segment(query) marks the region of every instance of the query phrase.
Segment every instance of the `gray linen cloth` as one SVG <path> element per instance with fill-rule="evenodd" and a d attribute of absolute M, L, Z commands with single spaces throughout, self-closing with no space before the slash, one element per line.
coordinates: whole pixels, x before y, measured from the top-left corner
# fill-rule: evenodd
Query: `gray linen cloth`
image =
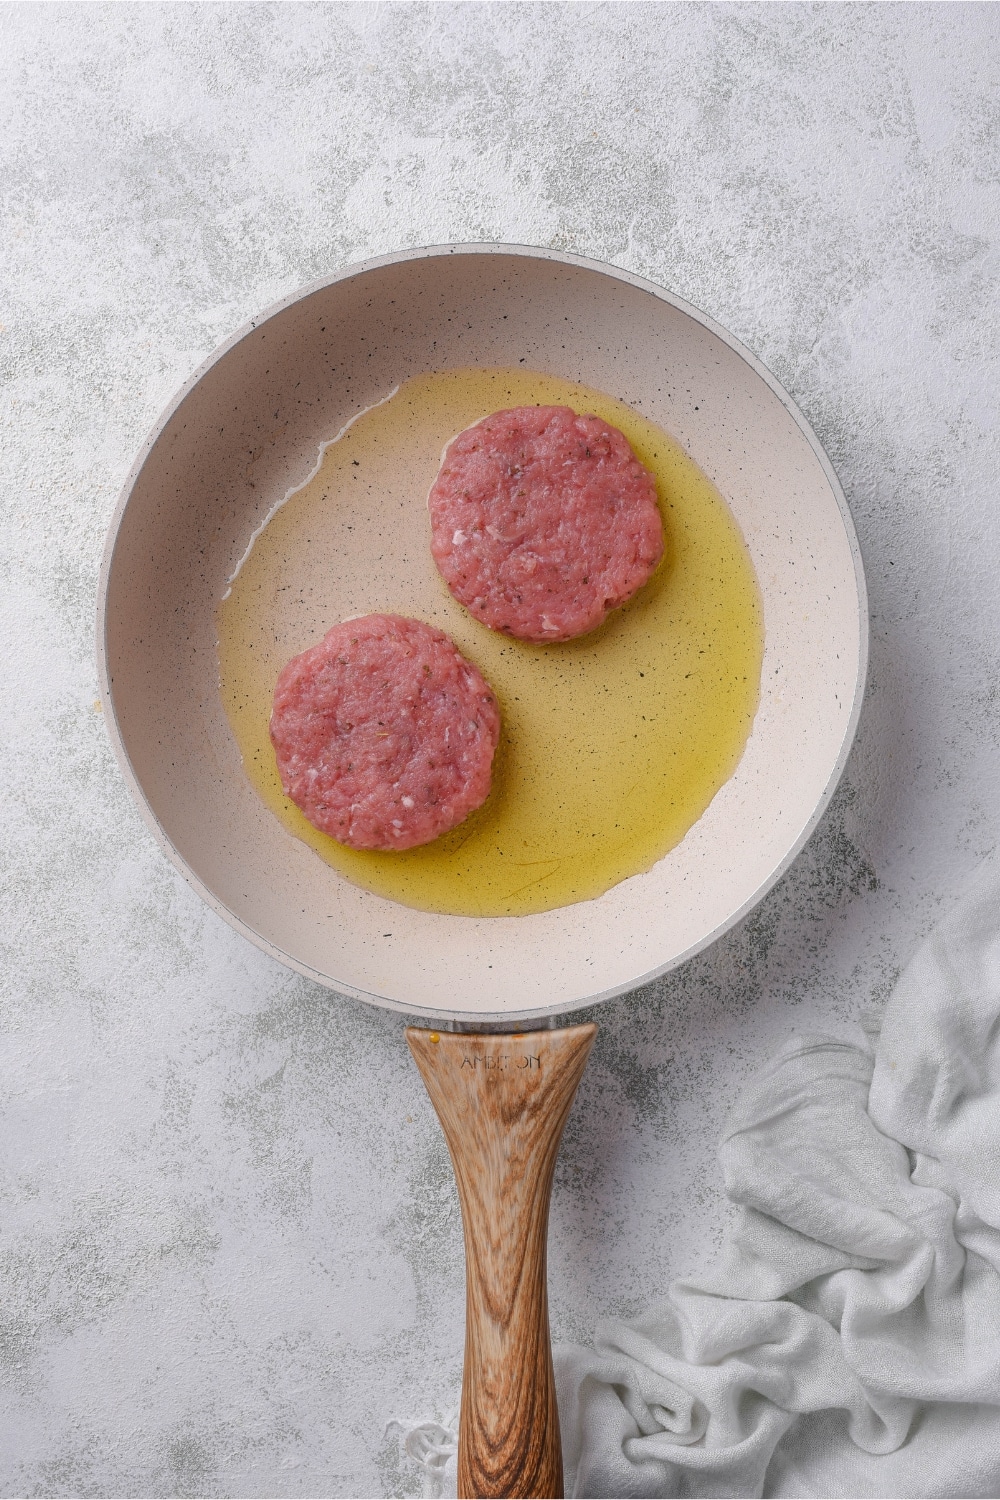
<path fill-rule="evenodd" d="M 709 1278 L 674 1284 L 666 1301 L 635 1322 L 603 1325 L 594 1351 L 563 1347 L 557 1357 L 568 1496 L 997 1496 L 1000 1483 L 1000 876 L 987 868 L 912 959 L 888 1002 L 874 1058 L 866 1048 L 820 1036 L 792 1037 L 746 1092 L 728 1122 L 719 1153 L 728 1194 L 740 1209 L 720 1265 Z"/>
<path fill-rule="evenodd" d="M 1000 874 L 988 867 L 912 959 L 888 1002 L 874 1056 L 863 1046 L 812 1034 L 791 1038 L 737 1102 L 719 1151 L 728 1195 L 740 1207 L 722 1259 L 710 1276 L 673 1285 L 666 1300 L 635 1321 L 600 1326 L 593 1350 L 567 1345 L 555 1351 L 568 1496 L 1000 1496 Z M 429 1493 L 454 1494 L 454 1434 L 428 1424 L 407 1434 L 407 1451 L 425 1459 Z"/>

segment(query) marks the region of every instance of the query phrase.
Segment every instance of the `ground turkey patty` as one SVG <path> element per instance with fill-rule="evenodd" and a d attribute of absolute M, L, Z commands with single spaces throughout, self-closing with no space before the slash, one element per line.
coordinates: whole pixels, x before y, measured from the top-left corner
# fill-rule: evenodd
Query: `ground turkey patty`
<path fill-rule="evenodd" d="M 491 763 L 499 738 L 500 717 L 495 697 L 477 669 L 463 658 L 448 636 L 419 621 L 392 615 L 375 614 L 338 624 L 316 645 L 289 661 L 277 680 L 270 729 L 283 789 L 314 826 L 354 849 L 405 850 L 428 842 L 451 829 L 484 802 L 490 790 Z"/>
<path fill-rule="evenodd" d="M 530 406 L 497 412 L 462 432 L 449 444 L 429 497 L 433 557 L 452 594 L 490 628 L 533 642 L 561 642 L 595 629 L 610 611 L 627 601 L 649 578 L 663 554 L 663 534 L 653 478 L 636 458 L 624 434 L 594 415 L 579 415 L 562 406 Z"/>

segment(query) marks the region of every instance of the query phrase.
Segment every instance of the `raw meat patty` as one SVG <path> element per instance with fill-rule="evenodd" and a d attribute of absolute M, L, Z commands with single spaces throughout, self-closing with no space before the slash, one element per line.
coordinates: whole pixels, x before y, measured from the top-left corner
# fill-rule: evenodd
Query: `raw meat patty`
<path fill-rule="evenodd" d="M 499 738 L 500 717 L 495 697 L 477 669 L 463 658 L 447 635 L 417 620 L 375 613 L 334 626 L 320 643 L 292 659 L 283 669 L 276 684 L 270 730 L 284 791 L 315 827 L 354 849 L 405 850 L 428 842 L 451 829 L 485 801 L 490 789 L 491 763 Z"/>
<path fill-rule="evenodd" d="M 488 627 L 533 642 L 562 642 L 592 630 L 646 582 L 663 556 L 663 534 L 654 481 L 619 430 L 593 415 L 579 415 L 563 406 L 531 406 L 497 412 L 462 432 L 449 444 L 429 497 L 433 557 L 452 594 Z"/>

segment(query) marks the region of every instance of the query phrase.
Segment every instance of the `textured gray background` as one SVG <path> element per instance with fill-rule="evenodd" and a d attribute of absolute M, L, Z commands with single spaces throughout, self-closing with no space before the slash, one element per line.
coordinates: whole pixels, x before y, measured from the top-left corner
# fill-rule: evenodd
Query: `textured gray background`
<path fill-rule="evenodd" d="M 206 911 L 159 854 L 123 790 L 96 702 L 92 618 L 102 537 L 131 457 L 165 401 L 216 343 L 272 300 L 355 259 L 405 246 L 477 238 L 559 246 L 622 265 L 660 282 L 724 323 L 776 372 L 816 426 L 849 494 L 866 556 L 874 619 L 868 704 L 845 783 L 816 838 L 759 912 L 709 954 L 660 983 L 611 1005 L 567 1135 L 554 1196 L 551 1287 L 555 1336 L 587 1339 L 600 1315 L 633 1313 L 716 1251 L 727 1219 L 713 1149 L 733 1090 L 792 1027 L 851 1033 L 878 1007 L 900 964 L 998 835 L 998 370 L 1000 7 L 956 5 L 197 5 L 0 7 L 0 340 L 4 705 L 0 1267 L 0 1486 L 4 1495 L 410 1495 L 420 1484 L 386 1423 L 445 1412 L 458 1393 L 462 1306 L 460 1230 L 443 1143 L 403 1047 L 400 1019 L 320 990 L 271 963 Z"/>

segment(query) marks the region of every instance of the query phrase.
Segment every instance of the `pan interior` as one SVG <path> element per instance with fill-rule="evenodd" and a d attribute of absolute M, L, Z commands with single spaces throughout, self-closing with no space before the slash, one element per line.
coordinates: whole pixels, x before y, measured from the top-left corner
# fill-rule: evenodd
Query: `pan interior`
<path fill-rule="evenodd" d="M 855 726 L 866 647 L 864 592 L 854 532 L 831 471 L 803 420 L 769 377 L 725 335 L 657 290 L 623 275 L 547 253 L 481 249 L 417 252 L 354 270 L 278 308 L 225 347 L 199 374 L 161 421 L 130 480 L 109 543 L 102 585 L 101 671 L 111 727 L 126 773 L 165 849 L 220 913 L 274 956 L 328 985 L 419 1015 L 503 1023 L 541 1017 L 628 988 L 704 947 L 762 895 L 805 839 L 838 776 Z M 522 366 L 610 393 L 669 432 L 724 496 L 746 543 L 761 592 L 765 639 L 759 708 L 740 764 L 686 836 L 647 872 L 625 880 L 598 898 L 521 918 L 435 915 L 399 905 L 338 877 L 271 814 L 245 776 L 219 693 L 215 615 L 225 585 L 273 506 L 313 471 L 321 443 L 394 387 L 432 370 Z"/>
<path fill-rule="evenodd" d="M 221 693 L 249 778 L 277 817 L 333 867 L 364 888 L 422 910 L 477 916 L 528 915 L 599 896 L 621 879 L 643 872 L 679 842 L 737 766 L 758 701 L 763 638 L 759 590 L 741 536 L 723 500 L 679 446 L 645 418 L 600 393 L 535 372 L 464 369 L 414 377 L 325 448 L 316 475 L 285 501 L 255 541 L 219 608 Z M 599 630 L 572 642 L 539 647 L 484 628 L 450 596 L 433 563 L 425 499 L 445 445 L 458 432 L 496 409 L 535 402 L 595 413 L 624 431 L 640 460 L 656 477 L 666 534 L 665 557 L 646 587 Z M 267 729 L 276 676 L 290 657 L 319 641 L 334 622 L 370 612 L 403 612 L 445 630 L 492 683 L 504 720 L 490 799 L 451 833 L 406 853 L 351 850 L 314 828 L 283 794 Z"/>

